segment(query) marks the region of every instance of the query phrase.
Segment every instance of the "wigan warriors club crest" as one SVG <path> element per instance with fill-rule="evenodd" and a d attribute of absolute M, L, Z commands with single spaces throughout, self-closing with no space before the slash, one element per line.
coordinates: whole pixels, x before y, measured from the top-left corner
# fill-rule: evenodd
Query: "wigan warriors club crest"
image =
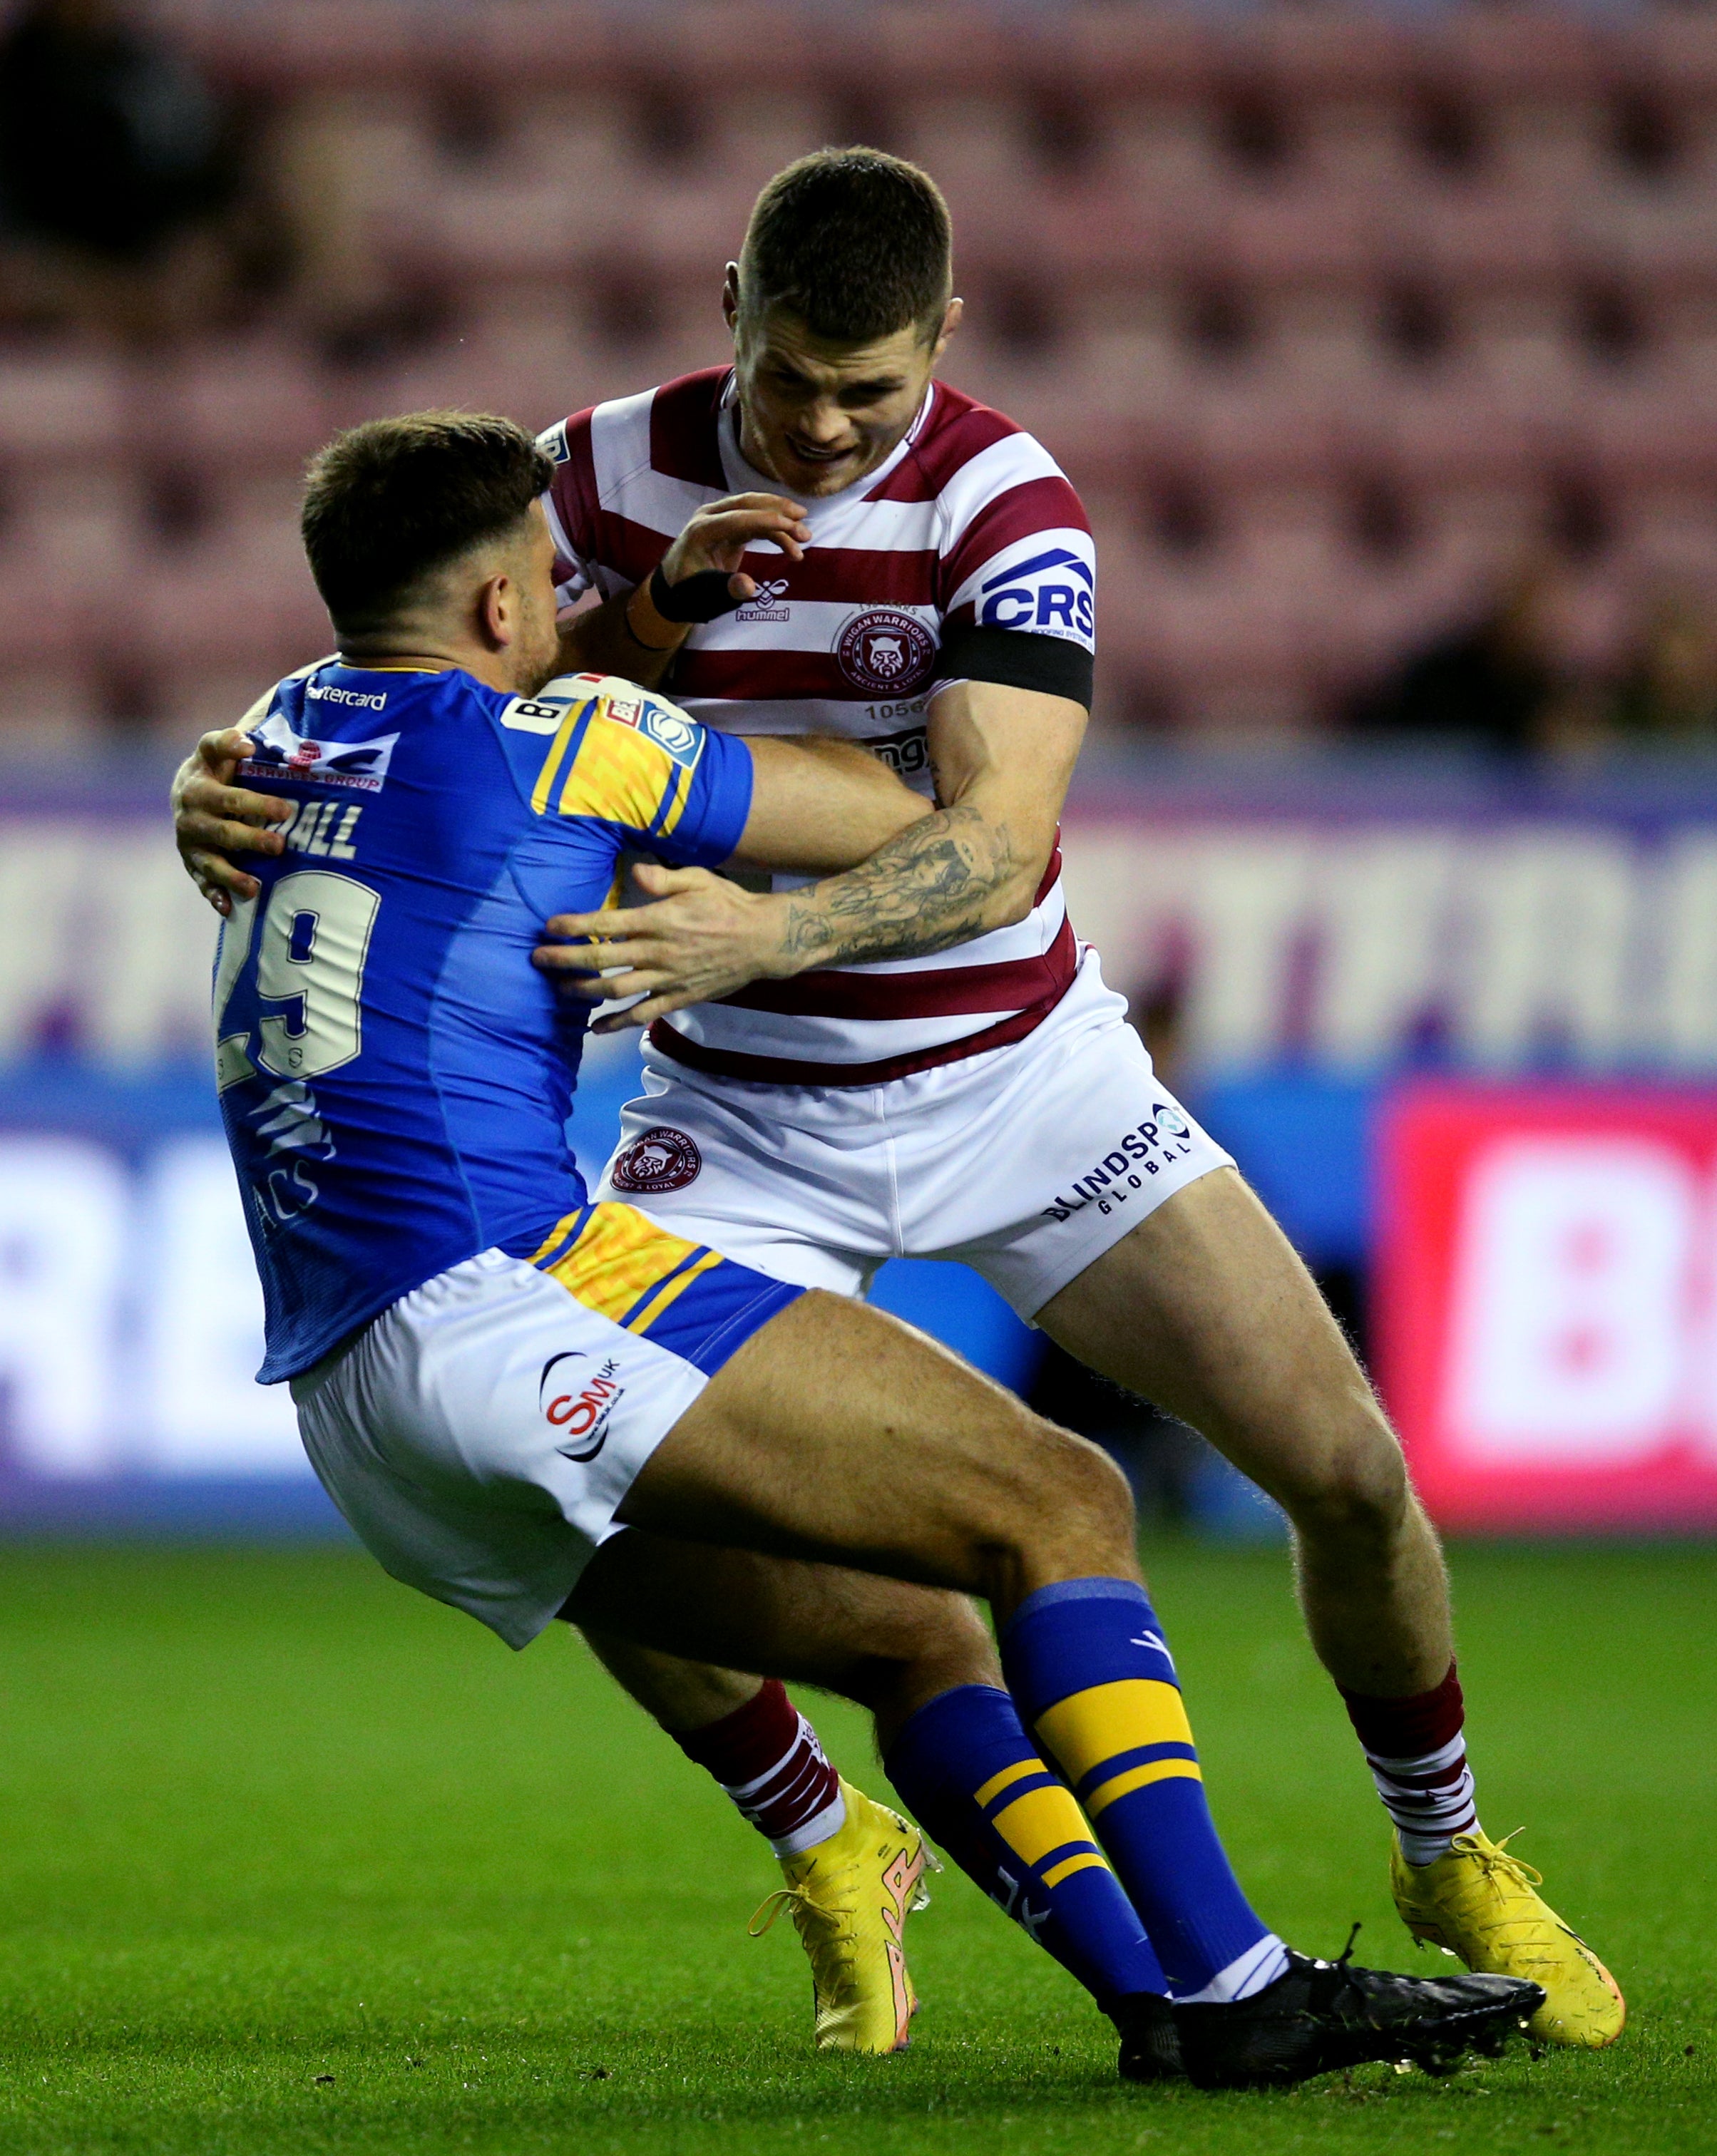
<path fill-rule="evenodd" d="M 841 672 L 857 688 L 872 695 L 899 695 L 913 693 L 928 684 L 938 646 L 928 629 L 915 617 L 896 609 L 872 608 L 857 615 L 843 629 L 835 651 Z"/>
<path fill-rule="evenodd" d="M 626 1147 L 614 1162 L 611 1179 L 614 1190 L 634 1194 L 657 1194 L 682 1188 L 692 1182 L 702 1170 L 701 1153 L 690 1136 L 671 1127 L 653 1127 Z"/>

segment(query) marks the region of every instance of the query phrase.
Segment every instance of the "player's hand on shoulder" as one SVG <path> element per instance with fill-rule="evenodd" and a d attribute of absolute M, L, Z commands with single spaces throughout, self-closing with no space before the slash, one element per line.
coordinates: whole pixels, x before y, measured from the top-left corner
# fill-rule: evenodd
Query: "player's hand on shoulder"
<path fill-rule="evenodd" d="M 283 833 L 270 827 L 284 824 L 294 814 L 294 803 L 234 785 L 232 780 L 253 744 L 243 730 L 236 727 L 206 733 L 175 774 L 171 793 L 176 844 L 183 865 L 205 899 L 224 918 L 236 900 L 254 899 L 261 887 L 256 880 L 235 866 L 232 856 L 247 852 L 278 855 L 285 844 Z"/>
<path fill-rule="evenodd" d="M 671 1010 L 727 995 L 753 980 L 792 971 L 783 961 L 780 902 L 768 894 L 755 894 L 704 869 L 672 870 L 646 863 L 634 870 L 636 882 L 656 902 L 636 907 L 553 916 L 532 959 L 569 998 L 596 1004 L 642 998 L 629 1009 L 602 1019 L 592 1029 L 603 1033 L 647 1025 Z"/>

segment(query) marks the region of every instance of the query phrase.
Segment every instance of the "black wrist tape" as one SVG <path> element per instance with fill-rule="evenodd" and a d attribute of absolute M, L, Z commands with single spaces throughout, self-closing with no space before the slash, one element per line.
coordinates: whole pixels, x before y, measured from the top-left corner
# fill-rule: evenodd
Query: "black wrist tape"
<path fill-rule="evenodd" d="M 663 619 L 678 624 L 710 622 L 737 608 L 743 601 L 733 598 L 729 590 L 730 573 L 714 569 L 697 572 L 671 585 L 659 564 L 652 573 L 649 588 L 650 601 Z"/>

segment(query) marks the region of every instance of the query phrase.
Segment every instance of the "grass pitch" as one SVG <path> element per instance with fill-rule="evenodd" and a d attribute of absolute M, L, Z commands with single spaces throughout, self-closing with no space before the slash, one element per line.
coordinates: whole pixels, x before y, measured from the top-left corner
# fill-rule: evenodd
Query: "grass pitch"
<path fill-rule="evenodd" d="M 0 2148 L 12 2156 L 64 2152 L 604 2152 L 1028 2151 L 1590 2150 L 1598 2156 L 1717 2148 L 1717 2038 L 1710 1942 L 1717 1934 L 1717 1676 L 1709 1652 L 1717 1550 L 1465 1550 L 1455 1553 L 1475 1768 L 1490 1830 L 1529 1828 L 1519 1847 L 1622 1977 L 1633 2020 L 1612 2053 L 1508 2057 L 1439 2082 L 1377 2066 L 1276 2096 L 1118 2087 L 1108 2029 L 1060 1973 L 952 1871 L 912 1936 L 924 2008 L 911 2054 L 887 2062 L 818 2058 L 809 2051 L 805 1969 L 788 1928 L 750 1943 L 744 1920 L 776 1878 L 763 1846 L 562 1630 L 515 1658 L 471 1623 L 398 1589 L 356 1553 L 0 1551 Z M 1302 1640 L 1281 1554 L 1168 1546 L 1148 1553 L 1226 1835 L 1261 1910 L 1307 1951 L 1334 1953 L 1357 1916 L 1362 1959 L 1423 1969 L 1388 1905 L 1382 1823 L 1336 1702 Z M 824 1702 L 816 1718 L 846 1770 L 883 1794 L 859 1717 Z"/>

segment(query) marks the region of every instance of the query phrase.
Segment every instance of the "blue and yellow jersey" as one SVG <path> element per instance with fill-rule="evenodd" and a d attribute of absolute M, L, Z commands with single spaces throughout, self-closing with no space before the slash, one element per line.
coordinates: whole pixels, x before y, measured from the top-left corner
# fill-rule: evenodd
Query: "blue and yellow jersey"
<path fill-rule="evenodd" d="M 406 1291 L 491 1246 L 554 1266 L 557 1249 L 587 1240 L 586 1190 L 565 1133 L 587 1019 L 584 1006 L 561 1003 L 529 957 L 550 914 L 597 909 L 614 895 L 621 850 L 638 848 L 675 865 L 717 865 L 735 850 L 750 808 L 753 765 L 743 742 L 707 732 L 668 702 L 611 677 L 567 676 L 532 698 L 511 698 L 461 672 L 356 669 L 331 660 L 288 678 L 245 723 L 256 744 L 242 779 L 298 803 L 282 857 L 256 868 L 263 890 L 224 924 L 213 986 L 217 1081 L 266 1301 L 265 1383 L 295 1376 Z M 614 1290 L 636 1320 L 651 1317 L 641 1275 L 617 1250 Z"/>

